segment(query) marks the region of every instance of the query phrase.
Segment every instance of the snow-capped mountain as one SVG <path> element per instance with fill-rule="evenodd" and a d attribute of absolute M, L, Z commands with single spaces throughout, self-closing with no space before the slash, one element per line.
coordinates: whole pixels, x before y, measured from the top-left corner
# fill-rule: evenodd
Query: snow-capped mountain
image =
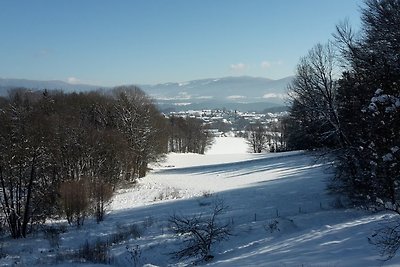
<path fill-rule="evenodd" d="M 288 83 L 292 80 L 292 76 L 277 80 L 256 77 L 242 76 L 240 77 L 231 77 L 195 80 L 181 83 L 168 83 L 153 85 L 142 85 L 141 88 L 156 99 L 163 99 L 170 100 L 174 99 L 185 100 L 192 99 L 202 100 L 211 99 L 232 101 L 239 102 L 254 102 L 254 100 L 261 101 L 272 100 L 280 102 L 285 95 L 285 93 Z"/>
<path fill-rule="evenodd" d="M 286 95 L 286 89 L 293 77 L 287 77 L 282 79 L 274 80 L 265 78 L 245 76 L 233 77 L 215 78 L 195 80 L 184 82 L 175 82 L 152 85 L 137 85 L 142 89 L 159 105 L 161 109 L 173 109 L 178 110 L 197 109 L 220 108 L 236 109 L 245 111 L 250 110 L 256 111 L 278 106 L 284 105 L 284 99 Z M 51 89 L 63 90 L 68 92 L 75 91 L 83 91 L 96 90 L 100 88 L 106 89 L 105 87 L 82 84 L 72 84 L 61 81 L 40 81 L 20 79 L 0 79 L 0 95 L 6 95 L 10 88 L 22 87 L 36 90 Z"/>
<path fill-rule="evenodd" d="M 243 76 L 239 77 L 231 77 L 208 79 L 195 80 L 181 83 L 168 83 L 153 85 L 141 85 L 140 87 L 159 103 L 162 108 L 173 107 L 177 109 L 198 109 L 198 107 L 209 108 L 217 108 L 225 107 L 230 109 L 251 110 L 261 110 L 270 107 L 284 105 L 284 100 L 286 96 L 286 89 L 293 77 L 288 77 L 277 80 L 256 77 Z"/>

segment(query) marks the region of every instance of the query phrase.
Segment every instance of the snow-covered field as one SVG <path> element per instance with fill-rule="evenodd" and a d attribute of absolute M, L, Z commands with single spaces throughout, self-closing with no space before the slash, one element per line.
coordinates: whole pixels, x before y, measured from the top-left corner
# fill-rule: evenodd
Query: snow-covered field
<path fill-rule="evenodd" d="M 90 263 L 77 263 L 71 254 L 86 242 L 94 243 L 98 240 L 106 240 L 116 233 L 127 232 L 130 228 L 138 231 L 130 231 L 131 235 L 111 245 L 109 255 L 111 264 L 117 266 L 185 266 L 191 264 L 192 260 L 176 261 L 170 254 L 182 246 L 181 242 L 173 236 L 168 227 L 168 219 L 174 214 L 189 216 L 196 214 L 206 214 L 216 200 L 222 200 L 228 208 L 222 219 L 230 222 L 232 226 L 232 237 L 214 246 L 213 251 L 215 258 L 211 261 L 203 264 L 209 266 L 380 266 L 400 266 L 400 258 L 396 257 L 388 262 L 382 262 L 377 249 L 368 243 L 367 238 L 391 215 L 387 213 L 369 213 L 365 211 L 339 208 L 338 197 L 326 193 L 326 184 L 333 174 L 327 164 L 317 163 L 313 157 L 304 152 L 291 152 L 272 154 L 246 154 L 247 147 L 243 139 L 231 137 L 220 137 L 206 155 L 184 154 L 170 154 L 165 162 L 153 166 L 153 171 L 134 187 L 118 191 L 110 208 L 110 212 L 103 223 L 98 224 L 89 219 L 81 229 L 68 226 L 66 232 L 60 235 L 59 246 L 50 246 L 49 238 L 44 238 L 42 234 L 22 240 L 2 239 L 0 266 L 31 266 L 56 265 L 60 266 L 95 265 Z"/>

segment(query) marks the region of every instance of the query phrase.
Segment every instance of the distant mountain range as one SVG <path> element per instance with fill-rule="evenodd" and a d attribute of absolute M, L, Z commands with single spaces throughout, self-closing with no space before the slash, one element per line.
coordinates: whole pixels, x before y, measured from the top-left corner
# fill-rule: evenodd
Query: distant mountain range
<path fill-rule="evenodd" d="M 265 109 L 284 105 L 284 99 L 286 95 L 286 89 L 293 77 L 288 77 L 277 80 L 256 77 L 243 76 L 239 77 L 228 77 L 196 80 L 180 83 L 166 83 L 154 85 L 137 85 L 156 101 L 162 110 L 178 110 L 201 109 L 222 108 L 244 110 L 242 111 L 252 110 L 257 111 Z M 106 87 L 82 84 L 72 84 L 61 81 L 41 81 L 21 79 L 0 79 L 0 95 L 6 96 L 8 89 L 22 87 L 36 90 L 51 89 L 63 90 L 67 92 L 78 91 L 87 91 L 101 89 L 110 89 Z"/>
<path fill-rule="evenodd" d="M 57 80 L 45 81 L 32 80 L 22 79 L 4 79 L 0 78 L 0 95 L 6 95 L 9 89 L 14 88 L 26 88 L 36 90 L 41 90 L 45 89 L 54 90 L 62 90 L 66 92 L 81 91 L 86 91 L 95 90 L 101 88 L 105 88 L 105 87 L 83 84 L 72 84 L 65 82 Z"/>

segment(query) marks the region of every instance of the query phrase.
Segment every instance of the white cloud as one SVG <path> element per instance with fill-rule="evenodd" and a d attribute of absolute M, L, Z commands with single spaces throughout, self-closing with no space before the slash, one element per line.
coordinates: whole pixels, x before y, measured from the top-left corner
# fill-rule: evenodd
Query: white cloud
<path fill-rule="evenodd" d="M 261 62 L 260 67 L 263 69 L 270 69 L 270 68 L 275 66 L 279 66 L 283 64 L 283 61 L 280 60 L 276 61 L 269 61 L 265 60 Z"/>
<path fill-rule="evenodd" d="M 262 61 L 261 63 L 261 67 L 262 69 L 266 69 L 270 68 L 272 64 L 268 61 Z"/>
<path fill-rule="evenodd" d="M 195 98 L 199 99 L 212 99 L 215 97 L 211 96 L 199 96 Z"/>
<path fill-rule="evenodd" d="M 247 96 L 237 95 L 230 95 L 232 96 L 228 96 L 227 99 L 235 100 L 238 99 L 245 99 L 246 97 Z"/>
<path fill-rule="evenodd" d="M 68 77 L 67 79 L 67 83 L 72 84 L 77 84 L 81 82 L 78 78 L 74 77 Z"/>
<path fill-rule="evenodd" d="M 285 96 L 285 94 L 269 93 L 265 94 L 264 93 L 263 98 L 267 99 L 270 98 L 279 98 L 283 99 Z"/>
<path fill-rule="evenodd" d="M 231 70 L 240 72 L 245 70 L 248 69 L 248 65 L 247 65 L 243 63 L 239 63 L 235 64 L 231 64 L 230 67 Z"/>

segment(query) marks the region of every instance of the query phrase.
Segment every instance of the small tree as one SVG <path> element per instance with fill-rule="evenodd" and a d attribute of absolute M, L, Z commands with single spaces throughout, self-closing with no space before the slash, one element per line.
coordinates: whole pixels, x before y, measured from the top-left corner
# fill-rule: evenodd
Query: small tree
<path fill-rule="evenodd" d="M 113 189 L 111 184 L 100 181 L 96 181 L 92 183 L 91 184 L 91 195 L 93 202 L 94 214 L 96 218 L 97 224 L 101 221 L 103 221 L 106 210 L 108 206 L 111 201 L 113 194 Z"/>
<path fill-rule="evenodd" d="M 256 123 L 258 124 L 250 124 L 247 128 L 248 135 L 247 136 L 247 140 L 249 145 L 254 153 L 260 153 L 266 149 L 267 144 L 267 140 L 266 131 L 264 127 L 261 123 Z"/>
<path fill-rule="evenodd" d="M 178 236 L 183 237 L 184 248 L 172 254 L 178 259 L 194 257 L 200 257 L 200 260 L 206 261 L 211 260 L 214 256 L 211 255 L 211 246 L 216 243 L 228 239 L 231 232 L 231 227 L 230 223 L 222 223 L 219 219 L 220 215 L 225 212 L 227 208 L 221 200 L 217 200 L 214 205 L 212 212 L 209 216 L 197 215 L 191 218 L 177 215 L 173 215 L 169 220 L 171 226 L 171 230 Z"/>
<path fill-rule="evenodd" d="M 389 260 L 393 258 L 396 254 L 400 247 L 400 222 L 398 221 L 396 222 L 390 222 L 385 226 L 375 231 L 368 239 L 369 243 L 376 246 L 384 260 Z"/>
<path fill-rule="evenodd" d="M 69 181 L 67 182 L 63 182 L 60 186 L 60 193 L 62 208 L 69 224 L 71 224 L 75 222 L 78 227 L 83 225 L 85 219 L 87 215 L 90 205 L 89 197 L 89 193 L 86 184 L 82 181 Z"/>

